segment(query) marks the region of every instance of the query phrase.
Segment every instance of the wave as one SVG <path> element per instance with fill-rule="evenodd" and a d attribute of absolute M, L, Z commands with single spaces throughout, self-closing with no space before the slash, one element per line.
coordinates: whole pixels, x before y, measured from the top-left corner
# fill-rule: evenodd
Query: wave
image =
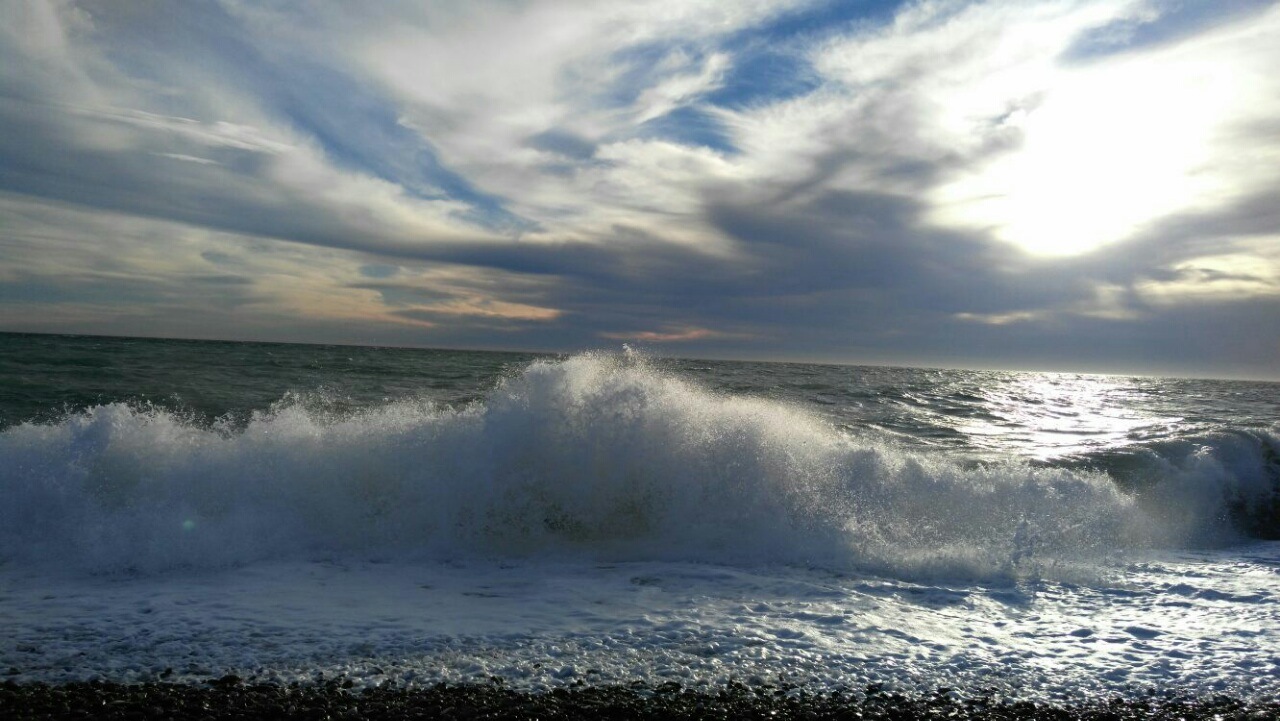
<path fill-rule="evenodd" d="M 1280 540 L 1280 437 L 1263 429 L 1236 428 L 1146 442 L 1060 459 L 1052 464 L 1068 469 L 1086 469 L 1104 472 L 1152 514 L 1161 518 L 1166 527 L 1180 527 L 1182 535 L 1205 543 L 1221 537 L 1225 526 L 1249 537 Z"/>
<path fill-rule="evenodd" d="M 1263 482 L 1276 461 L 1227 443 L 1158 457 L 1169 466 L 1159 492 L 1122 487 L 1105 470 L 1014 462 L 973 466 L 846 433 L 802 409 L 773 401 L 713 393 L 656 368 L 635 355 L 585 354 L 558 361 L 537 361 L 503 381 L 482 400 L 459 409 L 415 400 L 341 412 L 294 396 L 240 424 L 203 424 L 170 411 L 111 403 L 68 415 L 53 423 L 19 425 L 0 432 L 0 559 L 10 563 L 55 566 L 92 572 L 214 567 L 278 558 L 499 556 L 539 554 L 586 554 L 596 558 L 805 564 L 899 575 L 988 577 L 1054 574 L 1135 548 L 1184 544 L 1233 533 L 1227 520 L 1233 503 L 1274 503 L 1274 487 Z"/>

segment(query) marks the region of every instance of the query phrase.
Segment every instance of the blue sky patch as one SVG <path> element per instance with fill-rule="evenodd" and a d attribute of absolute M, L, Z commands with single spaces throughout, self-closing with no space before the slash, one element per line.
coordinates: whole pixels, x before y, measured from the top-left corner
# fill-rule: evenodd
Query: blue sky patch
<path fill-rule="evenodd" d="M 791 12 L 783 13 L 762 25 L 746 29 L 727 38 L 720 48 L 733 56 L 733 64 L 723 79 L 721 87 L 704 96 L 707 102 L 721 107 L 736 109 L 782 101 L 809 93 L 821 86 L 821 79 L 813 69 L 806 55 L 816 43 L 827 37 L 846 33 L 859 26 L 889 22 L 902 3 L 898 0 L 847 2 L 825 0 Z"/>
<path fill-rule="evenodd" d="M 685 145 L 707 147 L 725 153 L 736 153 L 737 149 L 733 144 L 728 130 L 720 120 L 705 110 L 690 106 L 685 106 L 641 124 L 637 129 L 636 137 L 647 138 L 657 138 Z"/>
<path fill-rule="evenodd" d="M 1152 19 L 1138 18 L 1124 18 L 1098 27 L 1082 35 L 1063 55 L 1064 60 L 1077 62 L 1095 60 L 1122 53 L 1146 49 L 1179 40 L 1225 24 L 1238 22 L 1276 4 L 1274 0 L 1232 0 L 1226 3 L 1219 0 L 1177 0 L 1170 2 L 1153 3 L 1159 14 Z"/>

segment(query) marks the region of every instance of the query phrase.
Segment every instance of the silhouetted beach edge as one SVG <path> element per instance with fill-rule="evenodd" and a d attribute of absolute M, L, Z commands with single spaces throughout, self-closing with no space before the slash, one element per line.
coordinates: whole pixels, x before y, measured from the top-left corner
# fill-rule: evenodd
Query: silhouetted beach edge
<path fill-rule="evenodd" d="M 535 692 L 510 689 L 500 683 L 406 687 L 355 688 L 340 680 L 317 684 L 248 684 L 231 675 L 200 684 L 91 682 L 58 684 L 4 682 L 0 687 L 0 716 L 9 720 L 84 718 L 119 719 L 193 719 L 244 718 L 329 719 L 728 719 L 858 719 L 863 721 L 919 719 L 969 719 L 1118 720 L 1123 719 L 1256 720 L 1280 718 L 1280 701 L 1247 702 L 1223 696 L 1204 698 L 1152 696 L 1092 701 L 1076 705 L 1053 705 L 980 696 L 966 697 L 944 688 L 927 697 L 906 696 L 873 687 L 856 691 L 817 694 L 797 688 L 735 684 L 713 688 L 686 688 L 677 684 L 581 687 Z"/>

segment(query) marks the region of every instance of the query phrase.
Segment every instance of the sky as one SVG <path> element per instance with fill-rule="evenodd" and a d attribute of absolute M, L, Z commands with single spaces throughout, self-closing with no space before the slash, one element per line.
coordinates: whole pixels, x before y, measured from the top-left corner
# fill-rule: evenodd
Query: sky
<path fill-rule="evenodd" d="M 478 0 L 466 2 L 0 0 L 0 330 L 570 352 L 631 345 L 674 356 L 1265 378 L 1280 378 L 1280 3 L 1255 0 L 884 1 L 880 0 Z"/>

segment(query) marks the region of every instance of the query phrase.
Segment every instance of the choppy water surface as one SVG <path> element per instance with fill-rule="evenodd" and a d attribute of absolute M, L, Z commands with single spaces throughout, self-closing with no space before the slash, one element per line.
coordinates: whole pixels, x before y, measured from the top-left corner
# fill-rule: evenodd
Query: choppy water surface
<path fill-rule="evenodd" d="M 1267 383 L 651 359 L 625 351 L 558 358 L 495 353 L 0 335 L 0 661 L 19 680 L 182 678 L 232 671 L 271 680 L 343 673 L 370 684 L 501 678 L 533 689 L 582 682 L 778 680 L 827 689 L 878 683 L 923 693 L 941 686 L 1039 699 L 1173 690 L 1255 697 L 1280 692 L 1280 543 L 1279 385 Z"/>

